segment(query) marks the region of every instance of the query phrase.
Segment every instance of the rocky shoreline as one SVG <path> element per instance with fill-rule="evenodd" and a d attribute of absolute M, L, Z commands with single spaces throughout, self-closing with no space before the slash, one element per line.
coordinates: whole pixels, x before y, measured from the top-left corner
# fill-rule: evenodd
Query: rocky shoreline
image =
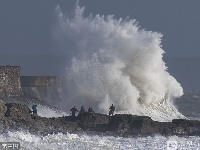
<path fill-rule="evenodd" d="M 90 132 L 98 134 L 113 136 L 131 137 L 138 136 L 149 136 L 157 134 L 165 136 L 175 135 L 182 136 L 200 136 L 200 121 L 196 120 L 175 119 L 171 122 L 163 122 L 153 121 L 150 117 L 144 116 L 137 116 L 129 114 L 117 114 L 111 117 L 108 116 L 108 115 L 96 113 L 88 113 L 88 112 L 81 114 L 74 118 L 70 116 L 66 116 L 55 118 L 47 118 L 38 116 L 34 117 L 33 115 L 29 114 L 29 109 L 27 105 L 21 104 L 12 103 L 12 106 L 10 110 L 10 116 L 6 116 L 7 110 L 6 103 L 0 100 L 0 131 L 1 133 L 9 131 L 18 131 L 20 130 L 27 131 L 33 134 L 39 134 L 44 135 L 56 133 L 60 132 L 63 133 L 73 133 Z"/>

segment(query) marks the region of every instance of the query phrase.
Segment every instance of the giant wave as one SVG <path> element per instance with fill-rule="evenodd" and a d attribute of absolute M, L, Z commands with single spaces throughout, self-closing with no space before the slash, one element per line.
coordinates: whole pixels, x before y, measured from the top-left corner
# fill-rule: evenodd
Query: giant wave
<path fill-rule="evenodd" d="M 64 14 L 58 5 L 55 10 L 57 21 L 53 28 L 53 34 L 56 40 L 62 45 L 63 53 L 67 54 L 71 61 L 67 66 L 66 73 L 66 81 L 67 86 L 66 91 L 67 95 L 61 106 L 65 109 L 75 105 L 79 107 L 82 105 L 95 107 L 96 112 L 107 113 L 109 106 L 113 103 L 116 107 L 116 113 L 130 113 L 136 115 L 144 115 L 152 117 L 153 120 L 164 121 L 170 121 L 175 118 L 185 118 L 176 108 L 173 104 L 174 99 L 183 95 L 183 89 L 176 79 L 167 72 L 167 67 L 163 59 L 164 50 L 162 49 L 161 42 L 162 34 L 155 32 L 147 31 L 140 28 L 135 20 L 127 18 L 123 19 L 122 18 L 118 19 L 111 15 L 105 16 L 91 14 L 88 16 L 84 16 L 84 7 L 80 7 L 77 3 L 73 14 Z"/>

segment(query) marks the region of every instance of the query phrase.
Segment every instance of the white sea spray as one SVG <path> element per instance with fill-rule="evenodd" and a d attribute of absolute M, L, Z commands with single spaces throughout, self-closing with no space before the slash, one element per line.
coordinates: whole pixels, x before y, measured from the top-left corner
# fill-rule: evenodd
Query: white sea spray
<path fill-rule="evenodd" d="M 166 137 L 158 135 L 153 136 L 149 137 L 145 137 L 125 138 L 121 137 L 103 136 L 83 134 L 68 134 L 70 133 L 65 134 L 61 133 L 50 135 L 43 136 L 30 134 L 29 132 L 21 131 L 17 131 L 15 132 L 11 132 L 0 134 L 0 142 L 20 142 L 21 150 L 62 150 L 84 150 L 105 149 L 114 150 L 118 149 L 122 150 L 133 149 L 137 150 L 154 149 L 167 149 L 168 143 L 173 142 L 177 143 L 177 149 L 200 149 L 200 137 L 197 136 L 193 137 L 182 137 L 174 136 Z"/>
<path fill-rule="evenodd" d="M 117 19 L 111 15 L 105 16 L 95 15 L 84 16 L 84 8 L 76 5 L 73 15 L 64 14 L 58 5 L 55 10 L 57 18 L 57 21 L 53 29 L 53 33 L 58 42 L 63 46 L 63 53 L 66 53 L 71 60 L 71 64 L 66 64 L 67 68 L 66 77 L 67 93 L 69 93 L 62 102 L 62 109 L 69 109 L 73 106 L 92 106 L 96 112 L 107 113 L 110 105 L 113 104 L 116 106 L 116 113 L 129 113 L 137 115 L 147 115 L 151 117 L 155 120 L 164 121 L 169 121 L 175 118 L 185 118 L 177 111 L 172 102 L 175 98 L 179 97 L 183 94 L 183 90 L 180 84 L 167 72 L 167 68 L 162 58 L 165 51 L 161 47 L 161 42 L 162 34 L 156 32 L 146 31 L 139 28 L 136 21 L 128 18 L 122 19 L 123 18 Z"/>

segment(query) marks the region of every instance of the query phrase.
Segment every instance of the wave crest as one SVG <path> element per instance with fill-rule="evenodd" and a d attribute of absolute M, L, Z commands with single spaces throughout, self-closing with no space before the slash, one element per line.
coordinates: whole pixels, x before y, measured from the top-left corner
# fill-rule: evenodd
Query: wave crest
<path fill-rule="evenodd" d="M 174 98 L 179 97 L 183 94 L 183 90 L 180 84 L 167 72 L 167 68 L 162 58 L 165 51 L 161 47 L 161 42 L 162 34 L 156 32 L 146 31 L 139 28 L 136 21 L 128 18 L 122 19 L 116 19 L 111 15 L 106 16 L 94 15 L 84 16 L 84 8 L 76 5 L 74 13 L 72 16 L 65 14 L 63 14 L 59 6 L 56 9 L 57 19 L 57 23 L 54 28 L 53 33 L 56 38 L 64 48 L 64 52 L 71 58 L 71 64 L 67 69 L 66 77 L 68 86 L 67 91 L 68 95 L 65 102 L 66 104 L 77 105 L 79 106 L 84 105 L 93 106 L 98 112 L 107 113 L 109 106 L 113 103 L 116 107 L 117 113 L 129 113 L 137 115 L 148 115 L 153 117 L 154 113 L 149 113 L 148 108 L 154 109 L 153 105 L 166 108 L 165 114 L 169 114 L 171 106 L 177 115 L 172 117 L 174 118 L 182 116 L 175 108 L 171 102 Z M 165 120 L 168 118 L 163 119 L 159 118 L 159 113 L 163 113 L 160 111 L 154 111 L 158 114 L 155 120 Z"/>

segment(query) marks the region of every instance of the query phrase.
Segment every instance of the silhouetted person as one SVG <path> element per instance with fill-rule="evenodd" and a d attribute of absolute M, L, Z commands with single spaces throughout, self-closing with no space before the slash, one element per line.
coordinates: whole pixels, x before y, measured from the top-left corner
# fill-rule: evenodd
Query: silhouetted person
<path fill-rule="evenodd" d="M 32 108 L 33 112 L 32 110 L 34 116 L 35 113 L 37 116 L 37 105 L 33 105 Z"/>
<path fill-rule="evenodd" d="M 15 105 L 12 103 L 6 103 L 5 105 L 7 108 L 6 112 L 4 116 L 6 117 L 10 117 L 11 116 L 10 112 L 11 114 L 11 107 Z"/>
<path fill-rule="evenodd" d="M 81 114 L 85 112 L 85 108 L 82 106 L 81 105 L 81 109 L 79 113 L 80 114 Z"/>
<path fill-rule="evenodd" d="M 90 112 L 94 113 L 93 109 L 91 109 L 93 108 L 89 106 L 88 112 Z"/>
<path fill-rule="evenodd" d="M 29 113 L 32 113 L 31 116 L 32 119 L 36 119 L 38 115 L 37 114 L 37 105 L 32 105 L 32 110 L 33 111 L 29 110 Z"/>
<path fill-rule="evenodd" d="M 79 112 L 75 107 L 75 106 L 69 111 L 72 111 L 72 117 L 76 117 L 75 116 L 76 111 Z"/>
<path fill-rule="evenodd" d="M 115 110 L 115 107 L 112 105 L 114 104 L 112 104 L 109 109 L 110 109 L 109 114 L 109 116 L 112 115 L 112 117 Z"/>

